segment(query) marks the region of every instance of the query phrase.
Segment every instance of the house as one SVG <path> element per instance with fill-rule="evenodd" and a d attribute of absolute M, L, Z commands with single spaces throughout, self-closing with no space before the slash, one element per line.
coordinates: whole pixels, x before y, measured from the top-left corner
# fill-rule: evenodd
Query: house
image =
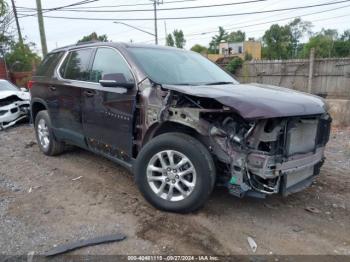
<path fill-rule="evenodd" d="M 0 58 L 0 79 L 8 79 L 8 76 L 6 64 L 3 58 Z"/>
<path fill-rule="evenodd" d="M 245 54 L 250 54 L 253 59 L 261 59 L 261 42 L 250 40 L 248 41 L 230 43 L 228 42 L 221 42 L 219 45 L 219 54 L 222 56 L 236 56 L 240 57 L 244 60 Z"/>

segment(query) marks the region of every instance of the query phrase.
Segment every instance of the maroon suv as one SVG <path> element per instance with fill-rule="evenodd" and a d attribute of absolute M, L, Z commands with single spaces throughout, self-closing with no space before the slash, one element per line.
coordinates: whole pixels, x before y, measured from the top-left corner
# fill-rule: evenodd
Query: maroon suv
<path fill-rule="evenodd" d="M 285 195 L 299 191 L 309 186 L 319 173 L 324 160 L 324 149 L 329 137 L 331 119 L 322 98 L 283 88 L 258 84 L 239 84 L 233 77 L 199 54 L 174 48 L 155 46 L 115 43 L 86 43 L 56 49 L 47 55 L 33 78 L 31 92 L 31 110 L 39 146 L 44 154 L 52 156 L 62 153 L 67 144 L 78 146 L 104 156 L 133 171 L 137 185 L 146 199 L 156 207 L 165 210 L 179 212 L 189 212 L 199 208 L 206 202 L 215 185 L 225 186 L 231 194 L 239 197 L 248 196 L 262 197 L 278 193 Z"/>

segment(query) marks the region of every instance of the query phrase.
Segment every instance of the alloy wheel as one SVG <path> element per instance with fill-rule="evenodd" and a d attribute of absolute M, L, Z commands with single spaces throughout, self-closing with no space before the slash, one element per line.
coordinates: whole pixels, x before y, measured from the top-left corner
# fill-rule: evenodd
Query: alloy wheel
<path fill-rule="evenodd" d="M 46 150 L 48 149 L 50 143 L 49 130 L 48 126 L 47 126 L 46 122 L 43 118 L 41 119 L 40 119 L 38 123 L 37 130 L 39 141 L 42 147 Z"/>
<path fill-rule="evenodd" d="M 195 168 L 189 158 L 182 153 L 174 150 L 166 150 L 157 153 L 152 157 L 147 166 L 147 180 L 150 187 L 156 195 L 163 199 L 174 202 L 183 200 L 189 196 L 193 191 L 196 185 L 196 180 L 197 176 Z"/>

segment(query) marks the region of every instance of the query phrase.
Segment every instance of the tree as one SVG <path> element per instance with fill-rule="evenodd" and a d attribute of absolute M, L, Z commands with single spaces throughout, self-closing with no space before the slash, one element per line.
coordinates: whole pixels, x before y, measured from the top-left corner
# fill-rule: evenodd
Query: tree
<path fill-rule="evenodd" d="M 263 37 L 264 46 L 263 51 L 263 55 L 269 59 L 287 59 L 291 57 L 292 49 L 292 38 L 293 38 L 290 26 L 286 25 L 287 26 L 280 26 L 277 24 L 273 24 L 265 33 Z"/>
<path fill-rule="evenodd" d="M 108 38 L 106 34 L 101 35 L 97 35 L 97 34 L 98 33 L 94 32 L 89 35 L 83 37 L 82 39 L 78 40 L 78 43 L 91 41 L 95 41 L 108 42 Z"/>
<path fill-rule="evenodd" d="M 186 41 L 184 37 L 183 31 L 181 30 L 174 30 L 173 34 L 175 41 L 175 46 L 178 48 L 184 48 Z"/>
<path fill-rule="evenodd" d="M 13 42 L 13 37 L 9 29 L 11 25 L 13 17 L 12 13 L 9 13 L 7 4 L 4 0 L 0 0 L 0 55 L 3 55 L 3 52 L 9 48 Z"/>
<path fill-rule="evenodd" d="M 186 41 L 184 37 L 183 31 L 175 29 L 172 34 L 168 34 L 166 38 L 166 45 L 169 46 L 175 46 L 178 48 L 184 48 Z"/>
<path fill-rule="evenodd" d="M 320 33 L 320 35 L 322 35 L 328 37 L 332 40 L 334 41 L 338 39 L 338 31 L 335 29 L 322 29 Z"/>
<path fill-rule="evenodd" d="M 350 57 L 350 40 L 345 41 L 340 39 L 340 40 L 335 41 L 333 47 L 333 56 L 338 57 Z"/>
<path fill-rule="evenodd" d="M 242 59 L 238 57 L 234 57 L 226 66 L 226 70 L 232 73 L 233 74 L 235 74 L 237 70 L 237 69 L 241 67 L 243 63 L 243 60 Z"/>
<path fill-rule="evenodd" d="M 246 36 L 245 32 L 243 32 L 239 30 L 238 31 L 234 31 L 229 34 L 227 38 L 227 41 L 230 42 L 241 42 L 245 41 L 246 37 Z"/>
<path fill-rule="evenodd" d="M 166 40 L 166 44 L 167 46 L 171 46 L 174 47 L 175 45 L 175 44 L 172 34 L 168 34 Z"/>
<path fill-rule="evenodd" d="M 320 58 L 331 57 L 345 57 L 350 56 L 350 30 L 343 31 L 345 32 L 339 37 L 338 31 L 334 29 L 323 29 L 318 33 L 309 39 L 309 42 L 305 44 L 303 50 L 303 54 L 302 52 L 303 57 L 308 57 L 310 52 L 311 48 L 315 48 L 315 53 L 316 57 L 322 57 Z"/>
<path fill-rule="evenodd" d="M 8 65 L 10 70 L 13 70 L 19 72 L 30 71 L 32 70 L 34 65 L 36 65 L 41 61 L 40 57 L 31 49 L 34 49 L 35 45 L 34 43 L 22 44 L 18 42 L 12 44 L 10 50 L 6 55 L 6 61 Z"/>
<path fill-rule="evenodd" d="M 4 0 L 0 0 L 0 18 L 1 18 L 6 14 L 7 14 L 8 7 L 6 2 Z"/>
<path fill-rule="evenodd" d="M 190 49 L 193 51 L 199 53 L 207 53 L 208 49 L 204 46 L 197 44 L 195 45 Z"/>
<path fill-rule="evenodd" d="M 317 35 L 310 38 L 308 42 L 304 45 L 302 55 L 305 58 L 309 57 L 310 51 L 313 47 L 315 50 L 315 56 L 323 58 L 324 57 L 330 57 L 332 52 L 333 44 L 333 40 L 328 36 L 326 36 L 322 34 L 317 34 Z"/>
<path fill-rule="evenodd" d="M 311 35 L 312 33 L 311 29 L 312 27 L 312 23 L 307 21 L 303 21 L 299 18 L 295 18 L 293 21 L 288 24 L 291 33 L 292 55 L 293 57 L 297 57 L 299 52 L 301 48 L 300 44 L 300 40 L 306 35 L 304 34 Z"/>
<path fill-rule="evenodd" d="M 345 30 L 340 38 L 342 41 L 350 41 L 350 29 L 346 30 Z"/>
<path fill-rule="evenodd" d="M 209 51 L 212 53 L 217 53 L 218 51 L 219 44 L 223 41 L 227 41 L 228 34 L 227 33 L 224 29 L 224 28 L 220 26 L 218 34 L 214 36 L 209 44 Z"/>

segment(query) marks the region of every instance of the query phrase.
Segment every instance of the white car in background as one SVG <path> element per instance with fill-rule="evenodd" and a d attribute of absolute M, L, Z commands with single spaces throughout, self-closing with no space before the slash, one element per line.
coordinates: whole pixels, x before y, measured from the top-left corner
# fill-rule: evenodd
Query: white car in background
<path fill-rule="evenodd" d="M 25 88 L 19 88 L 10 82 L 4 79 L 0 79 L 0 131 L 15 124 L 19 121 L 23 119 L 29 118 L 30 94 Z"/>

